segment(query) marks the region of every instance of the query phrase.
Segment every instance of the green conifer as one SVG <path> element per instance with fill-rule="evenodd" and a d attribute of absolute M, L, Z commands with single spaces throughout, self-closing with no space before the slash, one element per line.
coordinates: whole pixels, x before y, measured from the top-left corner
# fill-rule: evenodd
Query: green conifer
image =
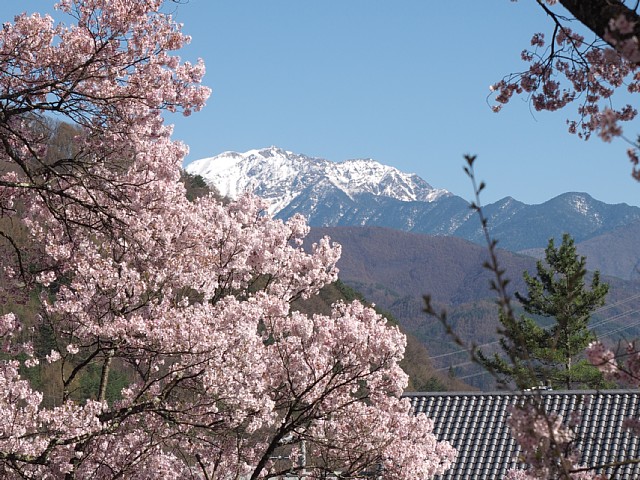
<path fill-rule="evenodd" d="M 501 344 L 506 358 L 497 354 L 491 358 L 487 358 L 480 352 L 479 356 L 486 366 L 504 379 L 511 379 L 521 388 L 528 388 L 540 385 L 546 385 L 556 388 L 599 388 L 603 386 L 603 379 L 599 372 L 579 356 L 594 337 L 588 326 L 591 315 L 596 309 L 604 304 L 609 285 L 601 282 L 597 270 L 592 276 L 590 288 L 586 288 L 585 281 L 587 274 L 585 257 L 578 255 L 572 237 L 564 233 L 561 247 L 556 248 L 552 238 L 545 251 L 545 262 L 538 261 L 535 277 L 525 271 L 524 278 L 528 290 L 527 295 L 516 294 L 527 315 L 509 318 L 501 314 L 502 334 Z M 544 328 L 537 321 L 544 317 L 553 319 L 553 324 Z"/>

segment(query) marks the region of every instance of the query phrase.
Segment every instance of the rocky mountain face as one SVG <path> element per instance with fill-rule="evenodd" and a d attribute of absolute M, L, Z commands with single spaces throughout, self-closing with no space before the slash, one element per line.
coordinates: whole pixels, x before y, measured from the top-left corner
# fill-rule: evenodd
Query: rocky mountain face
<path fill-rule="evenodd" d="M 187 172 L 201 176 L 223 195 L 234 198 L 245 192 L 250 191 L 266 199 L 270 203 L 269 212 L 275 215 L 286 209 L 291 210 L 290 204 L 296 205 L 311 217 L 315 217 L 317 210 L 322 211 L 323 200 L 336 196 L 340 203 L 356 205 L 358 196 L 365 195 L 392 199 L 404 202 L 430 202 L 451 194 L 445 190 L 434 188 L 415 174 L 407 174 L 369 159 L 349 160 L 339 163 L 319 158 L 309 157 L 273 147 L 243 153 L 226 152 L 214 157 L 197 160 L 187 166 Z M 338 211 L 333 220 L 338 221 L 340 215 Z"/>
<path fill-rule="evenodd" d="M 271 147 L 244 153 L 226 152 L 214 157 L 194 161 L 186 167 L 187 172 L 201 176 L 224 196 L 236 197 L 244 192 L 250 191 L 264 198 L 269 203 L 269 212 L 278 218 L 287 218 L 296 213 L 304 215 L 312 226 L 381 226 L 410 232 L 454 236 L 482 244 L 483 238 L 478 219 L 470 209 L 467 201 L 445 190 L 435 188 L 415 174 L 408 174 L 370 159 L 352 160 L 337 163 Z M 516 251 L 545 247 L 550 237 L 560 238 L 564 232 L 570 232 L 578 243 L 640 220 L 640 208 L 624 204 L 610 205 L 596 200 L 585 193 L 566 193 L 539 205 L 528 205 L 509 197 L 484 207 L 491 232 L 503 248 Z"/>

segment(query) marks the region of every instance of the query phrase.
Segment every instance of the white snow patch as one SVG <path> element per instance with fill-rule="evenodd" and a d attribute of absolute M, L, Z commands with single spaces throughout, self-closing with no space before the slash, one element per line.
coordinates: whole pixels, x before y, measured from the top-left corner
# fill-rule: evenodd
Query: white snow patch
<path fill-rule="evenodd" d="M 383 165 L 371 159 L 361 159 L 349 160 L 337 163 L 323 159 L 304 156 L 272 146 L 267 148 L 252 150 L 244 153 L 232 152 L 225 152 L 219 155 L 194 161 L 186 167 L 186 171 L 192 174 L 201 175 L 207 183 L 216 187 L 222 195 L 236 198 L 246 191 L 255 193 L 265 199 L 269 205 L 269 212 L 274 215 L 284 208 L 306 188 L 318 187 L 325 182 L 342 191 L 352 199 L 357 195 L 365 193 L 393 198 L 402 201 L 414 201 L 431 202 L 449 194 L 447 190 L 434 188 L 417 175 L 405 173 L 393 167 Z"/>

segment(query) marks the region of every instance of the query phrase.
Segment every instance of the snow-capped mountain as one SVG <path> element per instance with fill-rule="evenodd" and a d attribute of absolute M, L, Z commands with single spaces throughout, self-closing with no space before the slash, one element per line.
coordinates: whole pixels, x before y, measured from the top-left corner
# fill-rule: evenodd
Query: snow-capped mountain
<path fill-rule="evenodd" d="M 270 214 L 277 215 L 311 186 L 315 186 L 317 196 L 323 197 L 321 190 L 339 192 L 352 200 L 363 194 L 370 194 L 377 197 L 384 197 L 405 202 L 430 202 L 451 194 L 445 190 L 434 188 L 416 174 L 408 174 L 370 159 L 347 160 L 339 163 L 298 154 L 275 147 L 270 147 L 243 153 L 233 152 L 225 152 L 219 155 L 194 161 L 186 167 L 188 173 L 200 175 L 223 195 L 234 198 L 247 191 L 255 193 L 268 201 Z"/>
<path fill-rule="evenodd" d="M 216 156 L 194 161 L 186 167 L 188 173 L 202 176 L 208 184 L 215 187 L 222 195 L 234 198 L 248 190 L 268 201 L 270 213 L 279 218 L 286 219 L 297 213 L 304 215 L 311 226 L 380 226 L 418 233 L 456 236 L 481 244 L 485 241 L 477 216 L 471 210 L 467 201 L 442 189 L 435 188 L 415 174 L 408 174 L 370 159 L 345 161 L 340 163 L 298 154 L 273 147 L 243 153 L 226 152 Z M 501 247 L 513 251 L 546 247 L 549 238 L 560 239 L 566 231 L 578 242 L 597 236 L 640 220 L 640 208 L 624 204 L 610 205 L 594 199 L 586 193 L 566 193 L 538 205 L 528 205 L 508 197 L 484 207 L 490 231 Z"/>

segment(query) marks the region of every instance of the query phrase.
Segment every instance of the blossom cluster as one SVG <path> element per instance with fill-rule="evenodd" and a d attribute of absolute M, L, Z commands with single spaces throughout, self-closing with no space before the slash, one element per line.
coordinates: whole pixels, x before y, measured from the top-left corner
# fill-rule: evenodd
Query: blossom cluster
<path fill-rule="evenodd" d="M 584 37 L 570 29 L 560 16 L 555 16 L 556 25 L 551 42 L 546 42 L 543 32 L 534 34 L 531 41 L 531 49 L 524 50 L 520 57 L 529 64 L 525 72 L 507 76 L 490 87 L 496 102 L 492 109 L 497 112 L 515 95 L 527 95 L 536 111 L 554 111 L 562 109 L 573 103 L 577 103 L 576 116 L 567 120 L 568 131 L 586 140 L 595 134 L 608 143 L 617 138 L 622 138 L 632 144 L 627 154 L 634 165 L 633 173 L 636 178 L 640 178 L 636 162 L 638 143 L 624 135 L 623 124 L 635 120 L 638 110 L 626 100 L 618 103 L 616 93 L 619 89 L 635 95 L 640 89 L 640 49 L 637 38 L 634 34 L 635 22 L 622 14 L 611 19 L 602 40 L 586 41 Z M 550 5 L 557 2 L 544 2 Z"/>
<path fill-rule="evenodd" d="M 521 459 L 526 465 L 526 470 L 518 469 L 511 469 L 507 474 L 507 478 L 511 480 L 526 480 L 560 478 L 571 480 L 604 480 L 605 476 L 586 469 L 581 469 L 578 464 L 580 455 L 575 446 L 575 429 L 579 421 L 579 410 L 572 412 L 568 420 L 553 412 L 546 411 L 538 396 L 527 397 L 521 404 L 512 407 L 509 425 L 513 436 L 521 448 Z"/>
<path fill-rule="evenodd" d="M 637 348 L 635 342 L 629 342 L 626 347 L 624 354 L 620 357 L 625 361 L 618 362 L 618 358 L 614 352 L 606 347 L 599 341 L 595 341 L 588 346 L 586 353 L 588 360 L 602 372 L 606 379 L 612 380 L 632 387 L 636 387 L 640 386 L 640 352 Z"/>

